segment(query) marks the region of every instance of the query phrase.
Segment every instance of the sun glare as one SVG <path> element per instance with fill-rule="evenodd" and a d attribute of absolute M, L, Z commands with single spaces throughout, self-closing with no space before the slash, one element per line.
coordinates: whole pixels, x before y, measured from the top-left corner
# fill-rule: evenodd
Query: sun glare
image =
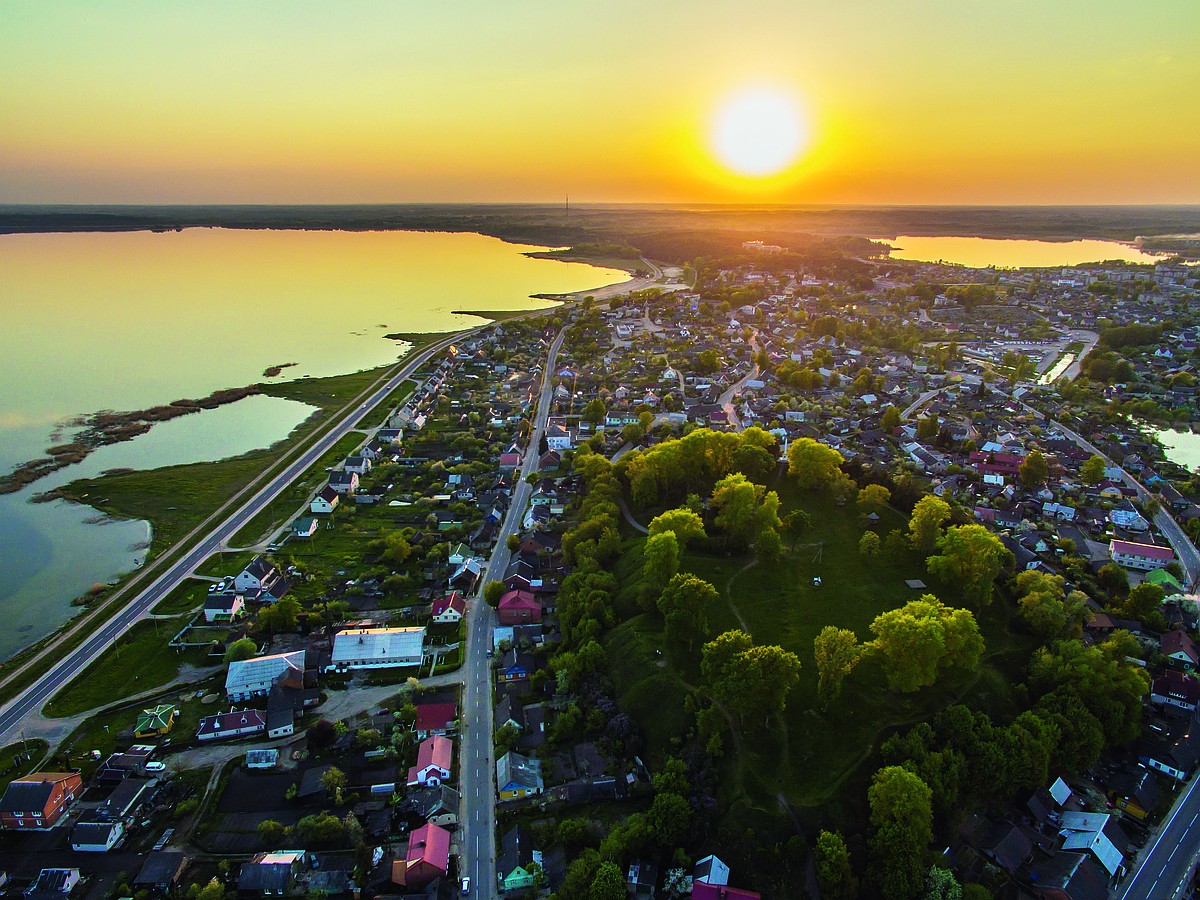
<path fill-rule="evenodd" d="M 712 148 L 721 162 L 731 170 L 744 176 L 761 177 L 776 174 L 789 166 L 806 148 L 810 139 L 807 124 L 795 98 L 779 88 L 758 86 L 743 89 L 729 96 L 717 111 L 711 133 Z"/>

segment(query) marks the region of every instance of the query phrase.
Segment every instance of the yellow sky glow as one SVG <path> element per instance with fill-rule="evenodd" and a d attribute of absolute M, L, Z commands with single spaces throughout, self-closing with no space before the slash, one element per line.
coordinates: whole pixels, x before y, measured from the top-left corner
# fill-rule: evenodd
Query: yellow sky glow
<path fill-rule="evenodd" d="M 0 202 L 280 202 L 557 201 L 566 193 L 581 201 L 929 203 L 1200 203 L 1200 121 L 1200 5 L 1191 0 L 1161 0 L 1150 9 L 1111 0 L 1039 0 L 863 2 L 612 3 L 414 4 L 367 0 L 334 5 L 312 2 L 164 4 L 141 0 L 57 4 L 12 0 L 0 32 Z M 769 84 L 796 98 L 810 119 L 812 144 L 789 168 L 769 177 L 741 177 L 715 158 L 709 132 L 721 98 L 752 84 Z"/>

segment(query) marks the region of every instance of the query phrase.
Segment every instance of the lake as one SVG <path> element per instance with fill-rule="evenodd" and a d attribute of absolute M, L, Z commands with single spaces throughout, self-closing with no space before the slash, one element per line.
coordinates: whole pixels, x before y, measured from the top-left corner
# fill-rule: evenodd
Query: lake
<path fill-rule="evenodd" d="M 890 255 L 895 258 L 927 262 L 947 262 L 977 268 L 1059 267 L 1112 260 L 1140 263 L 1155 263 L 1164 257 L 1144 252 L 1134 246 L 1114 241 L 1094 240 L 1080 240 L 1061 242 L 1034 240 L 1013 240 L 972 237 L 921 237 L 903 235 L 888 242 L 895 248 Z"/>
<path fill-rule="evenodd" d="M 1192 471 L 1200 467 L 1200 436 L 1190 431 L 1169 430 L 1157 430 L 1156 436 L 1162 445 L 1166 456 L 1169 460 Z"/>
<path fill-rule="evenodd" d="M 531 293 L 570 293 L 629 278 L 621 271 L 526 257 L 533 249 L 474 234 L 188 229 L 181 232 L 0 235 L 0 315 L 5 323 L 5 364 L 0 371 L 0 471 L 42 455 L 45 446 L 70 438 L 63 422 L 100 409 L 135 409 L 261 381 L 267 366 L 296 362 L 276 380 L 332 375 L 389 364 L 409 346 L 383 337 L 386 333 L 449 331 L 482 321 L 454 311 L 545 308 Z M 312 411 L 302 404 L 261 396 L 160 424 L 133 441 L 101 448 L 80 465 L 62 470 L 18 493 L 0 496 L 0 611 L 9 627 L 0 633 L 0 659 L 52 631 L 72 615 L 71 601 L 96 581 L 107 582 L 140 561 L 148 534 L 145 522 L 96 523 L 95 510 L 69 503 L 29 504 L 30 494 L 111 468 L 142 468 L 224 458 L 280 440 Z"/>

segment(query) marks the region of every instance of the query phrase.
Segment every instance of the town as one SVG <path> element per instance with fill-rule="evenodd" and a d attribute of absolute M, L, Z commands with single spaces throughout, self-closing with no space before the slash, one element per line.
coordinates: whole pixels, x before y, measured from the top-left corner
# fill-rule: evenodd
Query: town
<path fill-rule="evenodd" d="M 1199 760 L 1200 474 L 1174 459 L 1166 441 L 1198 418 L 1200 269 L 1174 261 L 1010 270 L 893 260 L 882 245 L 855 238 L 797 252 L 762 239 L 676 264 L 646 260 L 653 285 L 490 323 L 434 347 L 415 372 L 39 712 L 41 722 L 0 752 L 0 879 L 29 898 L 428 897 L 685 898 L 1158 897 L 1192 879 L 1200 849 L 1193 781 Z"/>

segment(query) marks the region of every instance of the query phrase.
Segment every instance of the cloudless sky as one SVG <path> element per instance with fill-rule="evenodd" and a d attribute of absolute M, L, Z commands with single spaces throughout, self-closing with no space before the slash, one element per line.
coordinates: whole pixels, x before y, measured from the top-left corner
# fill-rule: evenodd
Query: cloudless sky
<path fill-rule="evenodd" d="M 1200 0 L 736 0 L 609 2 L 338 0 L 162 2 L 158 0 L 6 0 L 0 8 L 0 203 L 534 201 L 710 201 L 884 203 L 1198 203 L 1200 197 Z M 709 125 L 721 99 L 745 84 L 769 84 L 794 95 L 806 111 L 813 140 L 809 152 L 784 174 L 762 180 L 734 176 L 712 158 Z"/>

